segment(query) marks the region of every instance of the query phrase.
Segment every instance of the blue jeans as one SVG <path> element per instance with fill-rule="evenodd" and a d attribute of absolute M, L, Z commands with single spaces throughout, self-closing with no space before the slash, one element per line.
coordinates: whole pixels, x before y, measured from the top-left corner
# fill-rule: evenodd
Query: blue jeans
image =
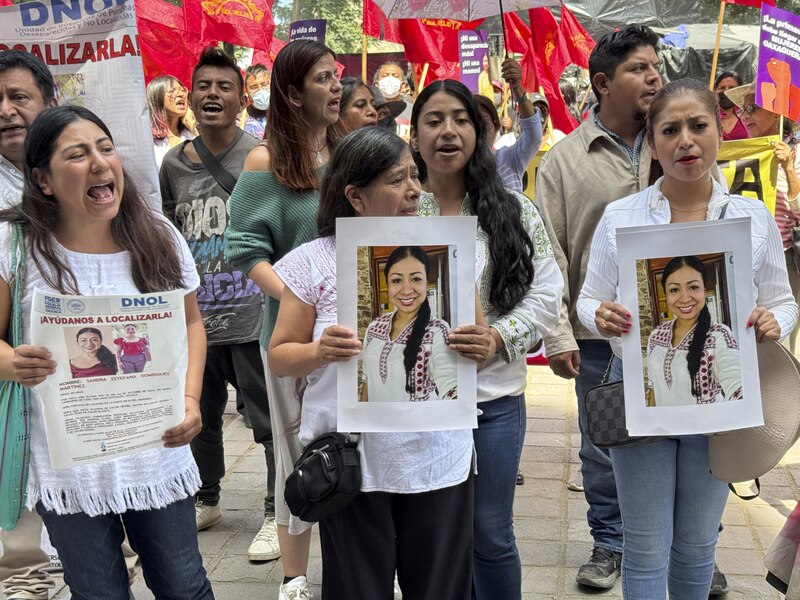
<path fill-rule="evenodd" d="M 711 476 L 708 458 L 708 437 L 703 435 L 666 438 L 640 446 L 611 449 L 624 523 L 624 547 L 622 567 L 623 591 L 625 600 L 657 600 L 666 598 L 667 585 L 670 597 L 685 600 L 707 600 L 712 578 L 715 552 L 721 518 L 728 495 L 728 485 Z"/>
<path fill-rule="evenodd" d="M 600 449 L 591 442 L 588 433 L 587 417 L 584 400 L 585 394 L 591 387 L 600 384 L 612 354 L 609 343 L 599 340 L 578 340 L 581 360 L 580 365 L 580 373 L 575 381 L 581 442 L 579 454 L 581 460 L 584 492 L 589 508 L 587 512 L 587 518 L 595 546 L 618 552 L 622 552 L 622 522 L 611 460 L 607 450 Z M 619 377 L 610 376 L 609 381 L 619 380 Z"/>
<path fill-rule="evenodd" d="M 146 584 L 157 600 L 213 600 L 214 596 L 204 568 L 198 547 L 194 505 L 194 498 L 189 497 L 159 509 L 137 511 L 132 509 L 121 514 L 110 513 L 92 517 L 82 513 L 60 515 L 46 509 L 39 503 L 36 508 L 45 524 L 63 565 L 65 583 L 69 586 L 73 600 L 129 600 L 129 578 L 121 546 L 126 531 L 132 547 L 140 557 Z"/>
<path fill-rule="evenodd" d="M 526 430 L 526 407 L 524 394 L 517 396 L 507 396 L 478 404 L 483 413 L 478 418 L 478 427 L 474 432 L 478 471 L 475 478 L 473 590 L 472 598 L 480 600 L 502 598 L 506 600 L 521 599 L 521 564 L 513 529 L 513 505 L 516 486 L 516 478 Z"/>

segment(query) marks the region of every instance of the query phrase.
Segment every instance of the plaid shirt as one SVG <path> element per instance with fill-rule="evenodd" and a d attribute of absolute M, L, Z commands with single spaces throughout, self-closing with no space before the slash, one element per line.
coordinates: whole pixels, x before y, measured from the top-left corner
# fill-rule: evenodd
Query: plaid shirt
<path fill-rule="evenodd" d="M 641 150 L 645 139 L 645 128 L 643 127 L 638 134 L 632 148 L 628 144 L 624 139 L 614 132 L 606 128 L 601 122 L 598 115 L 599 109 L 599 104 L 592 111 L 594 123 L 606 133 L 607 133 L 620 149 L 623 150 L 631 162 L 634 174 L 637 174 L 639 170 L 639 162 Z"/>

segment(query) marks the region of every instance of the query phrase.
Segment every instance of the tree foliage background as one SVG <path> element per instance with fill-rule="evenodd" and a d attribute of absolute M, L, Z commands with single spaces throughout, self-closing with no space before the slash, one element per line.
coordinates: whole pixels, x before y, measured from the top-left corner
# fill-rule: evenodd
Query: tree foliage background
<path fill-rule="evenodd" d="M 275 36 L 282 40 L 287 41 L 289 24 L 294 21 L 304 19 L 323 19 L 327 20 L 326 43 L 334 52 L 348 54 L 361 52 L 362 26 L 362 2 L 358 0 L 300 0 L 288 1 L 276 0 L 273 6 L 273 16 L 276 23 Z"/>

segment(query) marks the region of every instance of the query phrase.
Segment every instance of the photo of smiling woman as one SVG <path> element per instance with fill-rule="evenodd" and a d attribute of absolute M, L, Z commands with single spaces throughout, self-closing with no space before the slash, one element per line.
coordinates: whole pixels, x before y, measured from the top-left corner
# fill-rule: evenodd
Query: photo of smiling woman
<path fill-rule="evenodd" d="M 655 406 L 671 406 L 712 403 L 742 399 L 742 388 L 739 346 L 730 328 L 722 323 L 712 324 L 711 315 L 706 302 L 706 269 L 702 261 L 694 256 L 672 258 L 665 267 L 661 279 L 661 284 L 669 311 L 675 317 L 653 329 L 649 337 L 647 352 L 647 370 L 654 388 Z"/>
<path fill-rule="evenodd" d="M 108 347 L 103 344 L 103 335 L 99 328 L 86 327 L 78 330 L 74 339 L 80 353 L 69 361 L 72 378 L 79 378 L 96 377 L 113 375 L 117 373 L 117 362 L 114 354 Z M 68 344 L 71 344 L 72 330 L 65 330 Z"/>
<path fill-rule="evenodd" d="M 430 269 L 430 261 L 425 251 L 420 246 L 400 246 L 389 255 L 384 270 L 388 288 L 388 297 L 395 310 L 376 319 L 367 327 L 362 357 L 364 374 L 366 381 L 366 396 L 370 402 L 422 401 L 452 399 L 457 397 L 456 361 L 457 353 L 448 347 L 450 328 L 446 322 L 432 317 L 427 292 L 427 275 Z"/>

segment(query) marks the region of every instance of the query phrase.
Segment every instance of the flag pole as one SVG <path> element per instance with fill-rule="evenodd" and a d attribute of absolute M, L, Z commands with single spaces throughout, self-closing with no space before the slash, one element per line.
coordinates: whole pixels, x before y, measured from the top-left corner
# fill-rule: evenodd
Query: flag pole
<path fill-rule="evenodd" d="M 367 43 L 368 43 L 366 34 L 362 33 L 362 81 L 366 84 L 368 84 L 367 79 Z"/>
<path fill-rule="evenodd" d="M 587 88 L 583 95 L 579 105 L 578 108 L 579 113 L 583 108 L 588 98 L 588 96 L 592 90 L 591 83 Z"/>
<path fill-rule="evenodd" d="M 416 93 L 419 94 L 424 87 L 425 82 L 429 68 L 429 62 L 426 61 L 423 66 L 423 68 L 420 76 Z"/>
<path fill-rule="evenodd" d="M 720 8 L 718 21 L 718 25 L 714 50 L 712 61 L 709 86 L 709 89 L 713 92 L 713 88 L 716 77 L 716 72 L 720 47 L 722 30 L 724 18 L 726 1 L 722 0 L 720 2 Z"/>

